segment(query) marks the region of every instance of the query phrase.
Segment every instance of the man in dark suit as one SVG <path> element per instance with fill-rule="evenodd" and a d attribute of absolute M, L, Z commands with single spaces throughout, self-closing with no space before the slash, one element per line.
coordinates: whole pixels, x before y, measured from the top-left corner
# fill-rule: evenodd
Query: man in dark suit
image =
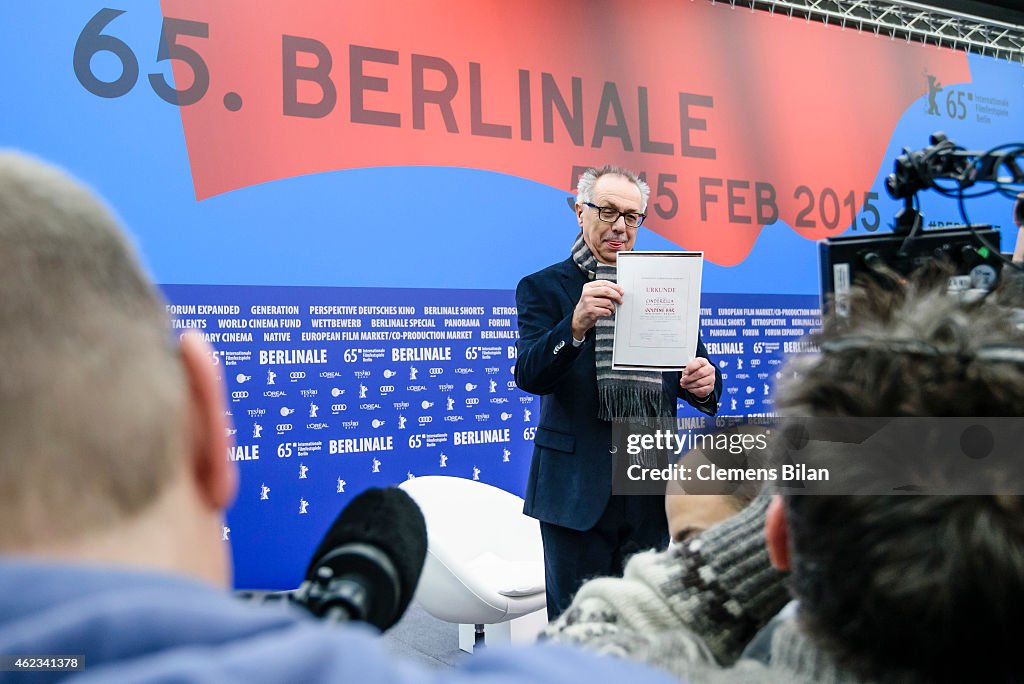
<path fill-rule="evenodd" d="M 579 179 L 575 209 L 581 231 L 569 258 L 522 279 L 516 291 L 519 337 L 515 376 L 518 387 L 541 397 L 539 422 L 523 512 L 540 520 L 544 548 L 548 616 L 552 619 L 563 611 L 582 582 L 591 576 L 620 575 L 625 557 L 635 551 L 665 544 L 668 537 L 662 496 L 613 495 L 613 456 L 620 448 L 613 440 L 613 418 L 655 419 L 676 416 L 676 398 L 681 398 L 702 412 L 714 416 L 721 393 L 721 372 L 708 360 L 705 345 L 698 338 L 697 355 L 681 373 L 624 372 L 611 370 L 611 322 L 616 306 L 622 303 L 623 289 L 614 281 L 617 252 L 632 250 L 647 205 L 649 186 L 629 170 L 607 166 L 586 171 Z"/>

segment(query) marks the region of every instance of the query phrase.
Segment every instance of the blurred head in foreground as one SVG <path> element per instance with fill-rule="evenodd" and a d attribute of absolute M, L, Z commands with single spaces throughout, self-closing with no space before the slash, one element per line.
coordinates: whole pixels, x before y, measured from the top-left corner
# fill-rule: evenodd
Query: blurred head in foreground
<path fill-rule="evenodd" d="M 25 554 L 89 562 L 140 564 L 190 573 L 220 585 L 229 582 L 230 568 L 226 545 L 219 542 L 223 510 L 233 499 L 236 483 L 234 467 L 227 459 L 226 417 L 221 382 L 208 358 L 209 346 L 192 333 L 177 339 L 169 329 L 164 302 L 145 274 L 117 221 L 93 193 L 59 170 L 14 152 L 0 152 L 0 357 L 5 361 L 0 376 L 0 520 L 0 554 Z"/>
<path fill-rule="evenodd" d="M 1024 501 L 1012 492 L 977 496 L 873 495 L 805 496 L 791 490 L 772 502 L 766 528 L 773 564 L 791 571 L 792 591 L 800 602 L 799 619 L 820 645 L 862 677 L 886 681 L 1016 681 L 1021 670 L 1016 649 L 1020 605 L 1024 604 Z M 969 304 L 947 294 L 944 287 L 910 283 L 902 288 L 861 290 L 851 303 L 849 319 L 828 321 L 818 341 L 821 352 L 793 359 L 777 391 L 777 403 L 784 416 L 815 418 L 850 417 L 979 417 L 1024 415 L 1024 338 L 995 296 Z M 892 457 L 927 463 L 927 454 L 908 450 Z M 928 476 L 939 482 L 948 475 L 938 464 Z M 924 434 L 917 451 L 928 451 Z"/>

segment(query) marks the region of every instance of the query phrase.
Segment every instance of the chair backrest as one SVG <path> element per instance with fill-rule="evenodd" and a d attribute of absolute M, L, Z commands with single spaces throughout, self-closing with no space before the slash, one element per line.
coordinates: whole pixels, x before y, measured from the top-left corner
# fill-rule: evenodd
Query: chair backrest
<path fill-rule="evenodd" d="M 489 552 L 510 560 L 542 557 L 539 523 L 522 513 L 523 500 L 515 495 L 485 483 L 464 478 L 441 476 L 421 476 L 404 481 L 398 486 L 408 493 L 421 508 L 426 522 L 429 543 L 434 547 L 443 545 L 447 552 L 461 558 L 471 559 Z"/>

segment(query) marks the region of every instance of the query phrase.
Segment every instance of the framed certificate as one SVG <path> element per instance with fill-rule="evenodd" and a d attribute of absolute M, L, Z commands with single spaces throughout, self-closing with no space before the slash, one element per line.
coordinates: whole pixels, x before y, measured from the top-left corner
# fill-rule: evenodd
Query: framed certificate
<path fill-rule="evenodd" d="M 623 302 L 616 311 L 612 360 L 613 370 L 679 371 L 695 357 L 699 322 L 703 252 L 632 251 L 619 253 L 617 257 L 617 282 L 624 289 Z"/>

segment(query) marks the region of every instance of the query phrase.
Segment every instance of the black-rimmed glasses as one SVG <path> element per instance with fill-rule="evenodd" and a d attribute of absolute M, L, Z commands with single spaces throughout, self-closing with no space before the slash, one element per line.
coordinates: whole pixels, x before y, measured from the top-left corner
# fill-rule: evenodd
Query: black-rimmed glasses
<path fill-rule="evenodd" d="M 621 215 L 626 227 L 633 228 L 641 225 L 646 217 L 644 213 L 626 212 L 621 212 L 611 207 L 602 207 L 589 202 L 584 202 L 585 205 L 597 210 L 599 219 L 604 222 L 614 224 Z"/>

